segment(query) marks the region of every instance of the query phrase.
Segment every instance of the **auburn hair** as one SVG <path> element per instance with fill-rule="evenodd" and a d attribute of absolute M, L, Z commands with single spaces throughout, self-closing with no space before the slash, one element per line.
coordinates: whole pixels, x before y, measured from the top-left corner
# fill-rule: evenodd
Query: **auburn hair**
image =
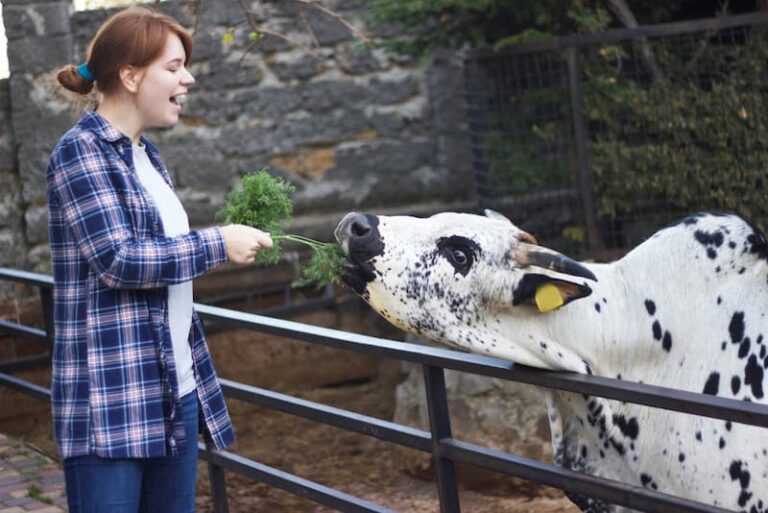
<path fill-rule="evenodd" d="M 165 47 L 169 35 L 174 34 L 178 36 L 184 48 L 186 56 L 185 65 L 189 64 L 192 51 L 192 39 L 188 32 L 172 17 L 155 11 L 147 7 L 138 6 L 129 8 L 116 13 L 103 23 L 89 45 L 86 62 L 89 70 L 95 79 L 93 83 L 79 75 L 75 65 L 69 65 L 62 68 L 57 72 L 57 79 L 64 88 L 86 96 L 95 88 L 104 95 L 117 91 L 121 83 L 119 72 L 122 67 L 129 65 L 142 68 L 148 65 L 161 54 Z"/>

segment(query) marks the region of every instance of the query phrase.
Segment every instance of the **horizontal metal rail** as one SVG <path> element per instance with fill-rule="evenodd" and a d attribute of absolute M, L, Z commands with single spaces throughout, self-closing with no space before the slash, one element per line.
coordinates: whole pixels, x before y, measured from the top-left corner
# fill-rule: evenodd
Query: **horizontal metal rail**
<path fill-rule="evenodd" d="M 0 385 L 5 386 L 11 389 L 31 396 L 38 399 L 50 402 L 51 398 L 51 393 L 49 389 L 30 382 L 5 373 L 0 372 Z"/>
<path fill-rule="evenodd" d="M 728 510 L 694 501 L 609 479 L 570 470 L 540 461 L 501 452 L 453 439 L 440 441 L 440 452 L 452 459 L 560 489 L 584 495 L 610 503 L 648 512 L 671 513 L 733 513 Z"/>
<path fill-rule="evenodd" d="M 251 460 L 227 451 L 209 451 L 200 443 L 199 448 L 199 457 L 208 462 L 238 473 L 239 474 L 281 489 L 303 498 L 331 507 L 340 511 L 351 513 L 396 513 L 395 511 L 385 507 L 350 495 L 332 488 L 297 476 Z"/>
<path fill-rule="evenodd" d="M 49 365 L 51 356 L 48 352 L 22 357 L 9 361 L 0 361 L 0 372 L 5 373 L 18 371 L 27 369 L 44 367 Z"/>
<path fill-rule="evenodd" d="M 428 432 L 414 428 L 310 401 L 248 385 L 227 380 L 221 379 L 222 388 L 226 396 L 286 413 L 298 416 L 342 429 L 362 434 L 426 452 L 431 452 L 431 438 Z"/>
<path fill-rule="evenodd" d="M 768 405 L 754 403 L 668 388 L 596 376 L 565 372 L 543 371 L 495 358 L 351 333 L 253 314 L 198 304 L 195 309 L 203 319 L 209 318 L 262 332 L 318 344 L 394 359 L 429 365 L 551 388 L 612 399 L 763 427 L 768 427 Z"/>
<path fill-rule="evenodd" d="M 487 48 L 473 50 L 468 53 L 474 58 L 481 59 L 496 58 L 503 55 L 516 55 L 548 51 L 559 50 L 570 47 L 578 48 L 600 44 L 608 44 L 635 39 L 682 35 L 708 31 L 716 31 L 745 26 L 758 26 L 768 24 L 768 12 L 755 12 L 724 17 L 654 24 L 641 26 L 636 28 L 613 29 L 593 34 L 584 34 L 560 36 L 525 43 L 521 43 L 506 47 L 499 51 Z"/>
<path fill-rule="evenodd" d="M 53 277 L 49 275 L 4 267 L 0 267 L 0 280 L 5 280 L 45 288 L 52 288 L 54 284 Z"/>
<path fill-rule="evenodd" d="M 0 333 L 5 333 L 13 336 L 17 336 L 26 338 L 30 338 L 43 341 L 47 341 L 47 334 L 46 330 L 0 319 Z"/>

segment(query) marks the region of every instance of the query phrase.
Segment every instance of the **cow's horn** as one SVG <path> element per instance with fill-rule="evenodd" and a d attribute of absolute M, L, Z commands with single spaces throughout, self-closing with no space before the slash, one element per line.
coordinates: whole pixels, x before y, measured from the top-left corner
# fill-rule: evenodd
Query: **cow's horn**
<path fill-rule="evenodd" d="M 520 243 L 513 251 L 513 255 L 518 264 L 525 266 L 535 266 L 555 271 L 561 273 L 586 278 L 594 281 L 598 281 L 593 273 L 582 264 L 562 254 L 552 250 L 525 243 Z"/>

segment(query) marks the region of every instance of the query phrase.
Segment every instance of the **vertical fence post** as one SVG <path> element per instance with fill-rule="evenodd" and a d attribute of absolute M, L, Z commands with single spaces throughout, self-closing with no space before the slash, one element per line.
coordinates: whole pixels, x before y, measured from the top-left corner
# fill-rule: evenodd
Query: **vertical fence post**
<path fill-rule="evenodd" d="M 229 513 L 229 508 L 228 504 L 226 478 L 222 467 L 214 463 L 209 459 L 207 464 L 214 511 L 216 513 Z M 211 447 L 206 441 L 205 446 L 206 453 L 212 453 Z"/>
<path fill-rule="evenodd" d="M 430 423 L 432 443 L 432 452 L 435 468 L 441 513 L 460 513 L 460 505 L 457 485 L 455 465 L 454 461 L 441 455 L 440 444 L 441 440 L 451 437 L 450 417 L 448 407 L 443 368 L 424 365 L 424 374 Z"/>
<path fill-rule="evenodd" d="M 41 286 L 39 289 L 43 317 L 47 340 L 48 342 L 48 349 L 50 355 L 52 353 L 54 338 L 53 300 L 53 288 Z"/>
<path fill-rule="evenodd" d="M 484 130 L 488 130 L 487 123 L 488 112 L 487 108 L 488 94 L 485 89 L 485 83 L 481 83 L 481 74 L 477 58 L 470 55 L 464 58 L 464 94 L 466 102 L 466 115 L 470 140 L 471 162 L 474 170 L 475 190 L 477 197 L 477 205 L 480 212 L 487 208 L 493 208 L 491 188 L 489 177 L 489 165 L 483 149 L 483 143 L 481 135 Z"/>
<path fill-rule="evenodd" d="M 597 228 L 594 197 L 594 182 L 587 144 L 588 138 L 588 132 L 583 112 L 583 95 L 581 85 L 581 65 L 579 55 L 579 51 L 576 47 L 570 46 L 566 50 L 569 78 L 569 85 L 576 150 L 579 174 L 580 193 L 587 234 L 588 244 L 591 250 L 602 249 L 603 245 Z"/>

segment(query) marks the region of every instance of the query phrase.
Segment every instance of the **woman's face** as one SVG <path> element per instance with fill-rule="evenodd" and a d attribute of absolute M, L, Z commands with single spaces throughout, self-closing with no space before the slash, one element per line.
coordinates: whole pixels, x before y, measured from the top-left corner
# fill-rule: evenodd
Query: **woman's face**
<path fill-rule="evenodd" d="M 169 34 L 165 47 L 160 56 L 151 63 L 142 71 L 143 77 L 140 82 L 136 99 L 136 105 L 142 121 L 143 128 L 156 127 L 169 127 L 176 124 L 189 87 L 196 81 L 185 67 L 186 53 L 179 37 L 174 34 Z"/>

